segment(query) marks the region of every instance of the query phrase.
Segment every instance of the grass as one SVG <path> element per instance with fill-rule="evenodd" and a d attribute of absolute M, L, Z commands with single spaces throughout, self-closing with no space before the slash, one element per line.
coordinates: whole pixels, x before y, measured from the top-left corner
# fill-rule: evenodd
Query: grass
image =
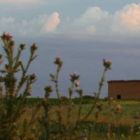
<path fill-rule="evenodd" d="M 109 101 L 105 100 L 99 100 L 99 103 L 102 104 L 102 109 L 99 113 L 99 117 L 97 119 L 96 115 L 95 115 L 98 110 L 99 109 L 95 109 L 90 116 L 87 121 L 80 123 L 83 123 L 83 127 L 89 131 L 90 128 L 91 134 L 91 139 L 96 138 L 96 140 L 101 139 L 108 139 L 108 128 L 110 124 L 111 126 L 111 140 L 120 137 L 120 139 L 126 139 L 129 137 L 132 126 L 133 128 L 133 139 L 138 140 L 136 139 L 140 138 L 139 134 L 140 118 L 139 114 L 138 113 L 140 110 L 140 101 L 138 100 L 132 100 L 134 101 L 129 100 L 121 101 L 122 100 L 115 101 L 113 105 L 110 106 Z M 57 104 L 58 100 L 56 99 L 51 98 L 50 101 L 52 105 L 51 107 L 51 111 L 50 116 L 51 120 L 55 120 L 57 118 L 56 116 L 56 112 L 58 108 Z M 31 103 L 30 104 L 30 108 L 26 115 L 30 116 L 35 105 L 42 99 L 38 98 L 30 98 L 26 100 Z M 81 114 L 81 118 L 85 116 L 89 109 L 92 105 L 91 103 L 84 103 L 82 106 L 83 109 Z M 73 111 L 72 112 L 74 115 L 75 116 L 70 119 L 71 124 L 76 120 L 78 107 L 78 102 L 76 98 L 76 100 L 77 106 L 76 103 L 73 107 Z M 64 114 L 63 117 L 63 118 L 67 117 L 64 115 L 66 115 L 67 105 L 63 105 L 62 113 Z M 121 111 L 118 115 L 115 111 L 118 104 L 122 105 L 121 106 Z M 57 130 L 54 125 L 52 125 L 52 129 L 54 126 L 54 131 L 53 129 L 52 133 L 57 132 Z M 42 111 L 40 111 L 38 115 L 41 115 Z M 31 118 L 29 117 L 25 116 L 27 117 L 25 118 Z M 64 119 L 65 120 L 64 123 L 66 123 L 66 120 Z M 90 101 L 88 102 L 91 102 L 91 98 Z M 32 102 L 32 106 L 31 104 Z"/>

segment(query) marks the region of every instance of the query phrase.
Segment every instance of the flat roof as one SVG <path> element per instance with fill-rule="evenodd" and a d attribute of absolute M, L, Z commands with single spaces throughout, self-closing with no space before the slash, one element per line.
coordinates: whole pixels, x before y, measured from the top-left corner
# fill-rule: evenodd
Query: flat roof
<path fill-rule="evenodd" d="M 140 80 L 112 80 L 108 81 L 108 83 L 115 82 L 140 82 Z"/>

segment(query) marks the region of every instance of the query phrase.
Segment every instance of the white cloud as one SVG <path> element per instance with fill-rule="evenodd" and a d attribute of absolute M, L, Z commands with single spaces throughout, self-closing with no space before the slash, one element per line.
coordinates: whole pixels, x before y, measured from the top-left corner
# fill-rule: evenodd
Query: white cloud
<path fill-rule="evenodd" d="M 45 24 L 44 28 L 45 32 L 52 32 L 56 29 L 60 22 L 59 15 L 59 13 L 55 12 L 54 12 L 49 18 L 47 22 Z"/>
<path fill-rule="evenodd" d="M 133 3 L 123 7 L 122 9 L 117 11 L 113 14 L 109 13 L 108 11 L 104 11 L 99 7 L 91 7 L 86 10 L 83 14 L 76 19 L 67 23 L 67 27 L 65 24 L 65 28 L 64 31 L 70 34 L 70 35 L 74 34 L 74 37 L 80 35 L 80 36 L 95 35 L 112 36 L 116 35 L 129 36 L 135 36 L 140 35 L 140 3 L 138 4 Z"/>
<path fill-rule="evenodd" d="M 139 33 L 140 31 L 140 4 L 138 4 L 132 3 L 132 4 L 125 6 L 122 10 L 118 11 L 114 14 L 114 22 L 112 26 L 112 30 L 113 32 L 125 34 L 129 33 L 136 34 L 134 33 Z"/>
<path fill-rule="evenodd" d="M 123 7 L 122 9 L 117 11 L 112 14 L 107 11 L 102 10 L 100 7 L 92 7 L 88 8 L 85 12 L 76 18 L 67 17 L 67 20 L 63 21 L 62 20 L 60 21 L 59 13 L 55 12 L 49 15 L 45 14 L 39 16 L 35 18 L 28 20 L 23 20 L 19 21 L 13 17 L 1 17 L 0 20 L 0 33 L 4 31 L 7 32 L 15 33 L 21 35 L 43 35 L 52 33 L 56 32 L 62 34 L 67 34 L 76 37 L 82 37 L 90 35 L 90 36 L 94 35 L 111 36 L 117 35 L 120 36 L 136 36 L 140 35 L 140 3 L 138 4 L 133 3 Z M 58 26 L 61 22 L 62 23 L 58 31 Z M 30 0 L 33 1 L 42 1 L 40 0 Z M 2 0 L 0 0 L 1 3 Z M 16 1 L 18 0 L 13 0 Z"/>
<path fill-rule="evenodd" d="M 107 11 L 103 11 L 98 7 L 92 7 L 88 8 L 86 12 L 81 16 L 80 20 L 87 21 L 93 21 L 94 22 L 102 20 L 102 19 L 107 17 L 108 16 L 108 12 Z"/>
<path fill-rule="evenodd" d="M 6 17 L 8 18 L 4 17 L 0 18 L 0 34 L 2 34 L 4 32 L 9 32 L 15 35 L 15 34 L 23 36 L 29 36 L 31 35 L 36 36 L 49 33 L 51 32 L 55 32 L 60 22 L 59 15 L 57 12 L 55 12 L 50 15 L 45 14 L 41 15 L 36 18 L 30 20 L 26 20 L 18 21 L 13 17 Z"/>
<path fill-rule="evenodd" d="M 96 25 L 100 23 L 102 24 L 102 21 L 106 19 L 109 15 L 107 11 L 103 11 L 98 7 L 91 7 L 87 9 L 81 16 L 76 19 L 71 21 L 69 19 L 69 23 L 65 27 L 64 31 L 67 32 L 69 32 L 72 36 L 72 34 L 76 35 L 80 34 L 80 36 L 89 35 L 93 35 L 97 32 L 98 32 L 97 26 Z"/>

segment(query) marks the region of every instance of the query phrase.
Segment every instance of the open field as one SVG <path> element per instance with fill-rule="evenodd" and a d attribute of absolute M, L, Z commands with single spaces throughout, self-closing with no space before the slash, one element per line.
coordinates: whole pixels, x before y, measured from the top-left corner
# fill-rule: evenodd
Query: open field
<path fill-rule="evenodd" d="M 122 139 L 130 139 L 139 140 L 140 138 L 140 101 L 138 100 L 115 100 L 111 104 L 109 100 L 99 100 L 97 106 L 86 121 L 81 121 L 80 124 L 81 127 L 84 127 L 85 131 L 86 131 L 90 132 L 89 136 L 91 140 L 93 139 L 98 140 L 102 140 L 109 139 L 113 140 Z M 57 103 L 57 99 L 50 99 L 50 103 L 52 104 L 50 111 L 50 118 L 51 122 L 57 120 L 57 112 L 58 108 Z M 71 126 L 74 122 L 75 124 L 76 119 L 78 116 L 78 99 L 74 99 L 75 104 L 73 104 L 71 114 L 72 112 L 72 116 L 70 116 L 70 120 Z M 92 104 L 93 99 L 85 99 L 85 101 L 83 101 L 81 115 L 81 120 L 85 116 Z M 30 119 L 30 114 L 32 114 L 33 109 L 35 105 L 41 101 L 43 99 L 35 99 L 31 98 L 26 100 L 29 102 L 28 112 L 25 116 Z M 64 125 L 68 124 L 67 123 L 67 111 L 68 107 L 65 103 L 62 108 L 63 120 Z M 54 136 L 56 134 L 57 136 L 57 129 L 53 123 L 52 124 L 51 132 Z M 116 108 L 118 104 L 121 106 L 120 112 L 117 112 Z M 42 109 L 37 113 L 39 117 L 42 113 Z M 99 105 L 103 106 L 99 109 L 98 110 L 98 105 Z M 83 132 L 81 132 L 81 136 Z"/>

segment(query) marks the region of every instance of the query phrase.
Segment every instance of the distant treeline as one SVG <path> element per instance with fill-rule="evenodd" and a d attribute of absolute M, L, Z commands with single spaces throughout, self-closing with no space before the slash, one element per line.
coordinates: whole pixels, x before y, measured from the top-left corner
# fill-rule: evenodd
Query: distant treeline
<path fill-rule="evenodd" d="M 26 101 L 27 105 L 35 105 L 39 103 L 44 99 L 42 98 L 37 97 L 35 98 L 27 98 Z M 94 100 L 93 101 L 94 97 L 93 96 L 85 95 L 87 96 L 83 96 L 82 103 L 83 104 L 92 104 Z M 58 105 L 58 101 L 59 102 L 57 98 L 49 98 L 49 101 L 51 105 Z M 62 96 L 62 98 L 63 104 L 67 104 L 68 98 L 64 96 Z M 76 104 L 79 104 L 80 100 L 80 98 L 73 98 L 73 102 Z M 123 99 L 123 100 L 121 98 L 121 102 L 122 101 L 140 101 L 140 99 L 134 99 L 136 100 L 129 99 L 131 100 L 127 99 Z M 110 100 L 106 98 L 104 99 L 100 99 L 100 101 L 106 101 Z"/>

